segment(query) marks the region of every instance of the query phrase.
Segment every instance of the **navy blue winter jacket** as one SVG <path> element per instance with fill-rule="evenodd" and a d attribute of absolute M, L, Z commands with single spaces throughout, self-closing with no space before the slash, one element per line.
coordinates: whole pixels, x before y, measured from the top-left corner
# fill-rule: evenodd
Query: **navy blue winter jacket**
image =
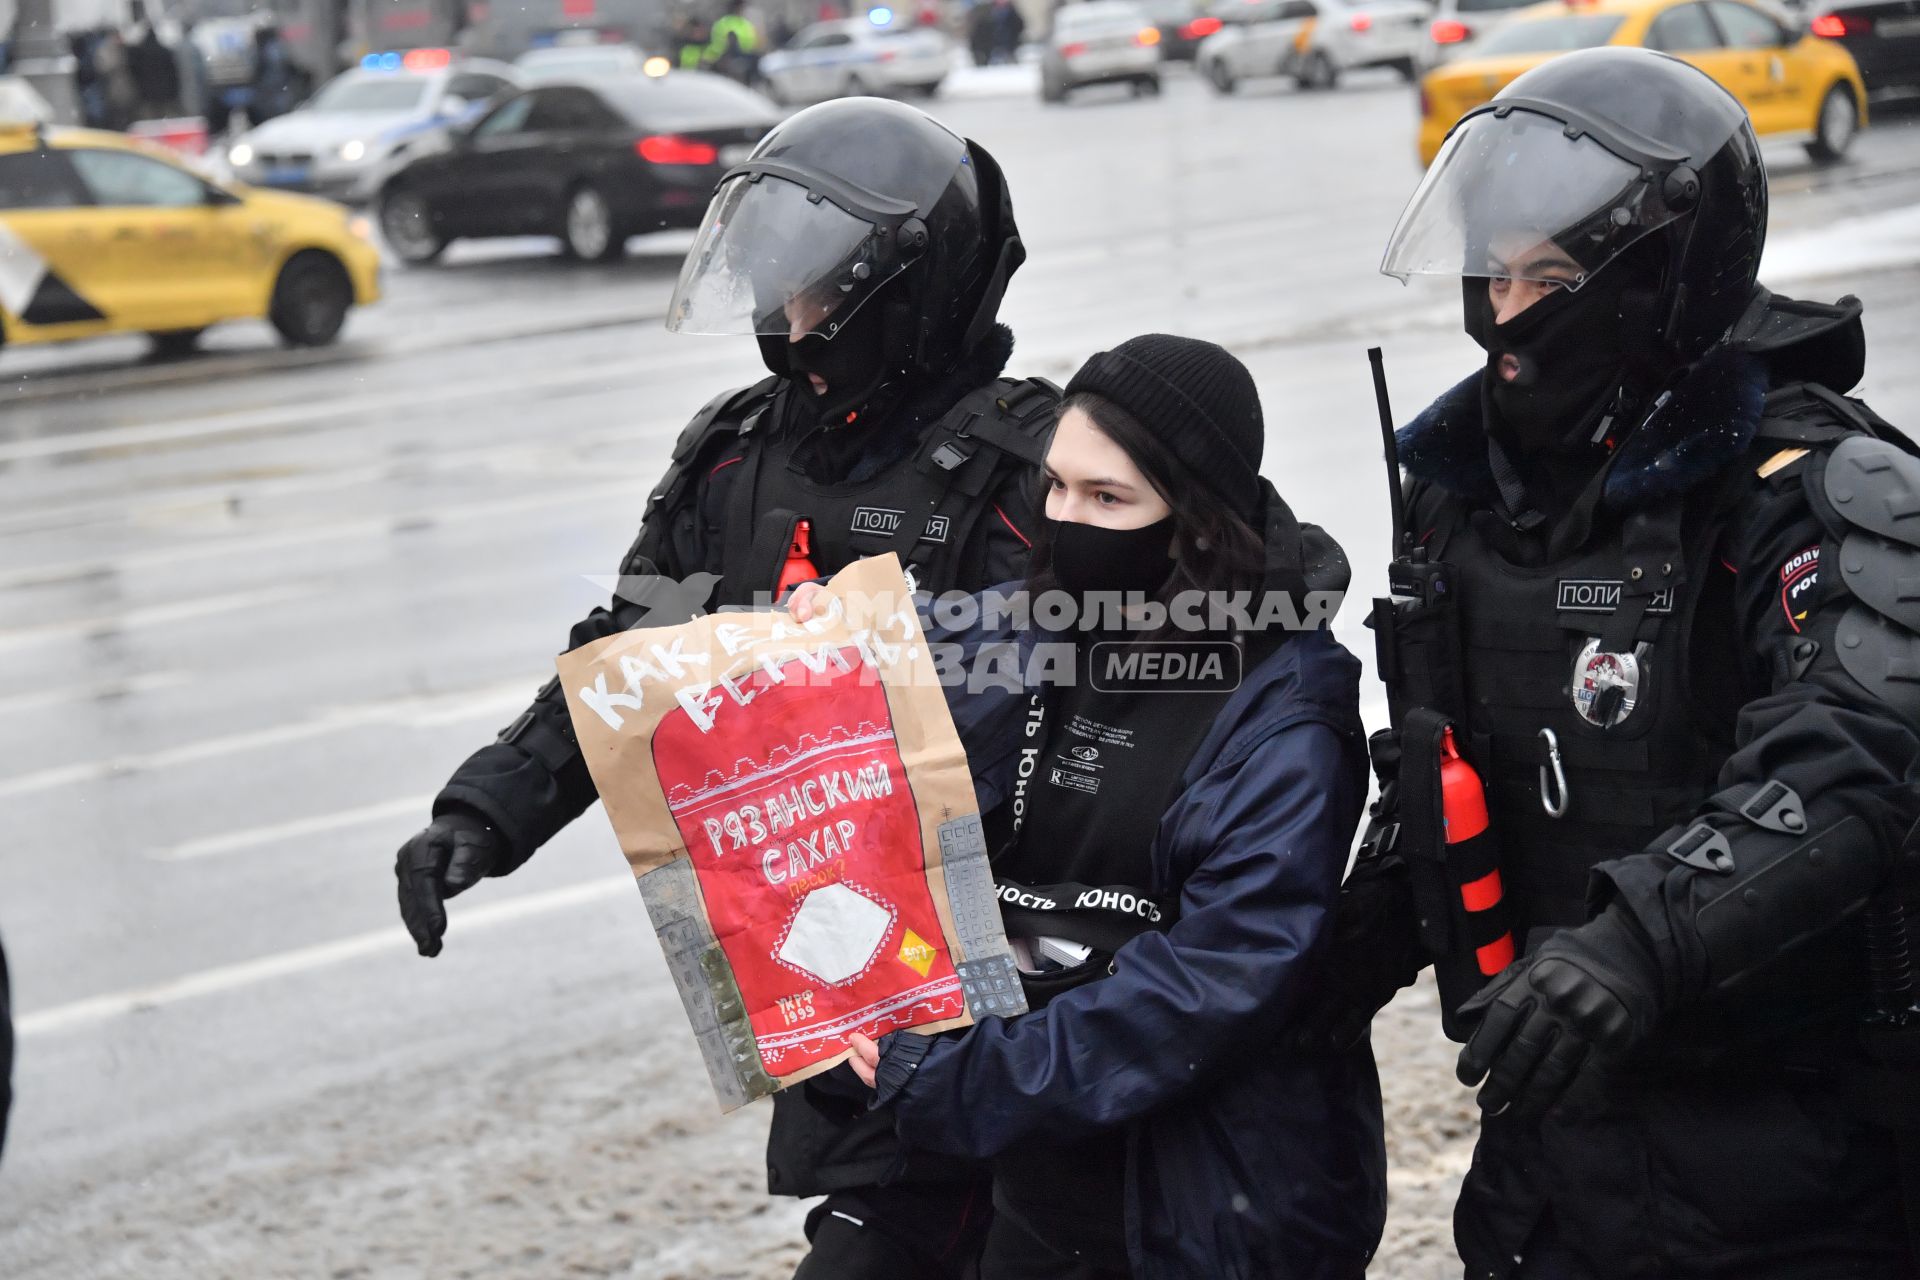
<path fill-rule="evenodd" d="M 1316 1280 L 1362 1276 L 1385 1223 L 1385 1160 L 1380 1095 L 1369 1045 L 1311 1056 L 1282 1047 L 1290 1013 L 1304 1005 L 1367 790 L 1364 737 L 1357 708 L 1360 664 L 1324 630 L 1295 635 L 1250 670 L 1185 769 L 1181 792 L 1163 815 L 1153 847 L 1154 894 L 1178 894 L 1178 920 L 1165 932 L 1143 932 L 1116 952 L 1112 975 L 1057 996 L 1040 1012 L 982 1023 L 952 1038 L 891 1035 L 884 1046 L 876 1105 L 892 1104 L 898 1131 L 909 1146 L 986 1158 L 1028 1137 L 1076 1138 L 1120 1126 L 1127 1135 L 1126 1232 L 1133 1273 L 1144 1280 Z M 949 694 L 984 812 L 1009 794 L 1019 750 L 1024 694 L 953 691 Z M 1342 579 L 1346 566 L 1335 545 L 1307 526 Z M 983 636 L 949 636 L 970 648 Z"/>

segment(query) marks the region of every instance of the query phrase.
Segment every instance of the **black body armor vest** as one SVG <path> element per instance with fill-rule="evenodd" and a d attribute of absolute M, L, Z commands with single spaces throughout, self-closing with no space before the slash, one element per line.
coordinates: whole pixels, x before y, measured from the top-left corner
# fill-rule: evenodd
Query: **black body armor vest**
<path fill-rule="evenodd" d="M 871 478 L 825 485 L 808 477 L 795 456 L 806 434 L 786 431 L 760 439 L 771 396 L 745 415 L 735 429 L 748 446 L 734 490 L 722 545 L 720 605 L 749 603 L 774 589 L 801 521 L 806 521 L 808 558 L 822 576 L 831 574 L 858 559 L 894 551 L 927 590 L 990 585 L 964 583 L 960 558 L 981 519 L 996 519 L 986 498 L 1013 468 L 1039 468 L 1057 406 L 1058 391 L 1040 380 L 998 379 L 968 394 L 926 431 L 912 450 Z"/>
<path fill-rule="evenodd" d="M 1659 509 L 1634 514 L 1568 556 L 1536 565 L 1519 565 L 1503 553 L 1497 515 L 1429 490 L 1429 556 L 1452 567 L 1463 683 L 1459 706 L 1436 706 L 1456 721 L 1462 753 L 1481 772 L 1492 824 L 1503 850 L 1502 872 L 1512 923 L 1524 947 L 1526 930 L 1584 923 L 1588 872 L 1596 864 L 1643 848 L 1669 826 L 1687 820 L 1733 748 L 1733 708 L 1704 706 L 1691 678 L 1693 635 L 1707 589 L 1725 507 L 1711 502 L 1674 500 Z"/>
<path fill-rule="evenodd" d="M 1681 535 L 1678 507 L 1637 519 L 1570 556 L 1530 567 L 1510 562 L 1481 530 L 1493 514 L 1449 501 L 1427 551 L 1453 566 L 1466 706 L 1451 709 L 1463 732 L 1462 751 L 1478 769 L 1505 856 L 1501 869 L 1515 930 L 1529 929 L 1584 924 L 1589 867 L 1638 849 L 1690 815 L 1732 750 L 1732 720 L 1713 724 L 1693 698 L 1688 647 L 1718 535 L 1715 519 L 1705 518 Z M 1640 593 L 1630 591 L 1634 567 L 1671 584 Z M 1638 526 L 1658 562 L 1630 553 L 1624 542 Z"/>

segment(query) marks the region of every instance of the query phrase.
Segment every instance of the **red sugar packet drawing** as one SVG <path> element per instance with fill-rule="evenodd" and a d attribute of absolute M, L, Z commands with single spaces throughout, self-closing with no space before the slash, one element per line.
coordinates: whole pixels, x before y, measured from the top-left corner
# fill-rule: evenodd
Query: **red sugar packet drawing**
<path fill-rule="evenodd" d="M 802 626 L 782 612 L 719 614 L 675 627 L 622 632 L 563 655 L 558 664 L 577 735 L 674 974 L 723 1109 L 788 1086 L 845 1060 L 847 1034 L 946 1029 L 1025 1009 L 998 914 L 971 778 L 896 558 L 889 556 L 860 562 L 833 578 L 813 620 Z"/>

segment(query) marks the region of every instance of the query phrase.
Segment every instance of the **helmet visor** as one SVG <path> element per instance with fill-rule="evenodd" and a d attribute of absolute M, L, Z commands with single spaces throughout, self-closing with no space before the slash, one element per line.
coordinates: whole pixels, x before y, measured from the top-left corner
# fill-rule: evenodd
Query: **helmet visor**
<path fill-rule="evenodd" d="M 1416 274 L 1552 281 L 1574 290 L 1636 241 L 1681 216 L 1665 204 L 1660 179 L 1610 151 L 1586 133 L 1570 138 L 1564 123 L 1529 109 L 1515 108 L 1503 114 L 1487 111 L 1467 119 L 1448 139 L 1396 225 L 1379 269 L 1403 281 Z"/>
<path fill-rule="evenodd" d="M 904 262 L 880 228 L 796 183 L 775 175 L 739 175 L 724 181 L 707 210 L 694 247 L 684 262 L 665 325 L 672 332 L 706 335 L 833 335 L 868 297 L 903 268 Z"/>

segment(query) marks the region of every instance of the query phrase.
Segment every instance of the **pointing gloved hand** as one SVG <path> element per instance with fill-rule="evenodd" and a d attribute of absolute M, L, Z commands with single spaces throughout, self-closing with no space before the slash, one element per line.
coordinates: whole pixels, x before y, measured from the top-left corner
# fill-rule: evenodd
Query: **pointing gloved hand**
<path fill-rule="evenodd" d="M 1583 926 L 1556 933 L 1536 951 L 1500 975 L 1461 1006 L 1460 1023 L 1471 1029 L 1455 1070 L 1460 1082 L 1470 1086 L 1486 1078 L 1477 1100 L 1486 1113 L 1497 1115 L 1511 1108 L 1518 1118 L 1537 1117 L 1555 1104 L 1581 1073 L 1611 1067 L 1647 1036 L 1660 1013 L 1661 979 L 1654 955 L 1635 927 L 1616 905 Z"/>
<path fill-rule="evenodd" d="M 439 954 L 448 922 L 444 902 L 480 881 L 507 853 L 504 841 L 496 830 L 474 814 L 451 811 L 436 818 L 401 847 L 396 862 L 400 913 L 422 956 L 431 957 Z"/>

